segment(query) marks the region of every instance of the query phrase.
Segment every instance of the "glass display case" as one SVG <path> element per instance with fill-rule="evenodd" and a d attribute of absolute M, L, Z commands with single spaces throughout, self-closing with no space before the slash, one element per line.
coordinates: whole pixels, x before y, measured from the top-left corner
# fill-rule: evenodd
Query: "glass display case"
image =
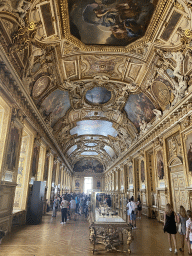
<path fill-rule="evenodd" d="M 93 245 L 93 253 L 98 252 L 100 253 L 104 251 L 110 252 L 131 253 L 130 246 L 133 238 L 132 235 L 132 229 L 121 216 L 119 216 L 120 209 L 118 200 L 118 195 L 110 195 L 100 192 L 92 192 L 91 197 L 91 210 L 89 216 L 90 225 L 89 230 L 90 228 L 90 234 L 89 238 Z M 121 207 L 123 207 L 123 197 L 121 197 Z"/>
<path fill-rule="evenodd" d="M 119 223 L 126 224 L 126 221 L 124 220 L 119 215 L 119 210 L 113 207 L 112 203 L 112 199 L 111 196 L 101 192 L 92 192 L 91 199 L 91 222 L 96 224 L 97 223 Z"/>

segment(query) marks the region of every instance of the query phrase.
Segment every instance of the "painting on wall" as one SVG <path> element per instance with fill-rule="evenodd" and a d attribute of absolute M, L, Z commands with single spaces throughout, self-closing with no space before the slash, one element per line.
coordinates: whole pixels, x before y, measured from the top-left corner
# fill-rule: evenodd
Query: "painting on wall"
<path fill-rule="evenodd" d="M 98 160 L 89 158 L 87 159 L 82 159 L 76 162 L 73 169 L 76 172 L 83 172 L 98 173 L 102 173 L 104 169 L 103 165 L 98 161 Z"/>
<path fill-rule="evenodd" d="M 97 182 L 97 188 L 99 189 L 101 186 L 99 179 Z"/>
<path fill-rule="evenodd" d="M 157 156 L 157 173 L 158 177 L 160 180 L 164 179 L 164 168 L 163 157 L 162 150 L 158 150 L 160 151 L 157 151 L 156 158 Z"/>
<path fill-rule="evenodd" d="M 38 164 L 39 156 L 40 147 L 38 146 L 34 146 L 32 161 L 32 172 L 31 170 L 32 174 L 32 177 L 36 177 L 37 172 L 38 168 Z"/>
<path fill-rule="evenodd" d="M 77 178 L 75 181 L 75 188 L 79 188 L 80 186 L 80 182 Z"/>
<path fill-rule="evenodd" d="M 52 179 L 52 183 L 55 183 L 56 173 L 57 164 L 54 162 L 53 166 Z"/>
<path fill-rule="evenodd" d="M 6 163 L 8 170 L 13 171 L 16 167 L 18 153 L 19 149 L 20 139 L 19 128 L 18 130 L 15 126 L 14 128 L 11 128 L 10 135 L 10 141 L 9 141 L 7 157 Z"/>
<path fill-rule="evenodd" d="M 144 182 L 145 180 L 145 171 L 144 162 L 142 159 L 141 164 L 141 181 Z"/>
<path fill-rule="evenodd" d="M 48 174 L 49 160 L 49 156 L 46 156 L 44 168 L 44 176 L 43 180 L 46 181 L 48 180 Z"/>
<path fill-rule="evenodd" d="M 188 135 L 186 141 L 186 146 L 187 156 L 188 168 L 189 172 L 192 172 L 192 133 Z"/>
<path fill-rule="evenodd" d="M 155 4 L 149 0 L 100 0 L 102 1 L 94 0 L 85 0 L 83 1 L 75 0 L 68 1 L 70 21 L 70 26 L 71 34 L 86 44 L 110 45 L 115 46 L 124 46 L 140 38 L 144 35 L 153 13 L 155 8 Z"/>
<path fill-rule="evenodd" d="M 129 184 L 133 184 L 133 165 L 131 164 L 128 169 L 128 178 Z"/>
<path fill-rule="evenodd" d="M 52 113 L 52 119 L 51 126 L 54 126 L 57 121 L 62 117 L 64 116 L 67 111 L 70 107 L 70 101 L 68 92 L 57 89 L 53 92 L 42 102 L 41 107 L 43 109 L 43 113 L 48 116 L 49 115 Z"/>
<path fill-rule="evenodd" d="M 148 122 L 152 120 L 155 116 L 153 112 L 153 109 L 155 109 L 155 107 L 148 97 L 143 93 L 139 93 L 141 94 L 131 94 L 129 97 L 124 109 L 125 109 L 126 113 L 127 113 L 128 117 L 133 123 L 136 127 L 139 132 L 140 128 L 139 123 L 144 120 L 144 121 Z"/>

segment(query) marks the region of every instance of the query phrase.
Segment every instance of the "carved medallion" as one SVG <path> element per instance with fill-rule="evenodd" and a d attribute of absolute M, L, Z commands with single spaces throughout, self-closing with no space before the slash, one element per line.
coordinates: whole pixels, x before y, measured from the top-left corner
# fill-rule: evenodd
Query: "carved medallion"
<path fill-rule="evenodd" d="M 162 106 L 167 106 L 169 104 L 170 100 L 170 95 L 168 87 L 163 83 L 160 81 L 155 81 L 152 85 L 152 90 L 156 98 L 159 102 L 161 106 L 164 105 Z"/>
<path fill-rule="evenodd" d="M 43 76 L 39 78 L 35 83 L 33 89 L 32 96 L 35 98 L 39 97 L 47 88 L 50 82 L 50 78 L 47 76 Z"/>

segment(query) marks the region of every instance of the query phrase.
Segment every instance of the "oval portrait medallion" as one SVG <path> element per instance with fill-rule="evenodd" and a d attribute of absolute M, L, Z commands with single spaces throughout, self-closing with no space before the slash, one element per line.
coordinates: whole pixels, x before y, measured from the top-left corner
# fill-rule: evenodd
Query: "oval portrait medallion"
<path fill-rule="evenodd" d="M 165 84 L 160 81 L 155 81 L 152 85 L 152 90 L 156 98 L 161 106 L 164 105 L 162 106 L 167 106 L 169 104 L 170 100 L 170 93 L 168 88 Z"/>
<path fill-rule="evenodd" d="M 37 98 L 38 97 L 46 90 L 50 82 L 50 78 L 47 76 L 43 76 L 39 78 L 35 83 L 33 87 L 33 94 L 32 92 L 33 97 Z"/>

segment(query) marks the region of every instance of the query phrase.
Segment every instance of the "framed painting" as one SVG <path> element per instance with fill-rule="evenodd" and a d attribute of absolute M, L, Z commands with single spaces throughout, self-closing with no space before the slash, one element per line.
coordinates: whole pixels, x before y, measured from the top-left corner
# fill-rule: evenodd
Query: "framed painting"
<path fill-rule="evenodd" d="M 164 168 L 163 155 L 162 150 L 158 150 L 160 151 L 157 151 L 156 158 L 157 167 L 156 165 L 157 171 L 157 175 L 159 179 L 159 180 L 163 180 L 164 178 Z"/>
<path fill-rule="evenodd" d="M 20 132 L 18 128 L 14 127 L 15 128 L 11 128 L 10 134 L 10 138 L 8 146 L 8 150 L 6 164 L 9 171 L 14 171 L 17 166 L 16 167 L 17 161 L 17 159 L 19 156 L 18 152 L 19 154 L 20 138 Z"/>
<path fill-rule="evenodd" d="M 47 181 L 48 179 L 48 175 L 49 161 L 49 156 L 46 156 L 44 168 L 44 181 Z"/>
<path fill-rule="evenodd" d="M 191 133 L 187 135 L 186 138 L 185 145 L 186 143 L 186 154 L 187 160 L 188 170 L 192 175 L 192 133 Z"/>
<path fill-rule="evenodd" d="M 141 160 L 141 166 L 140 164 L 141 174 L 141 180 L 144 184 L 145 180 L 145 169 L 144 162 L 145 161 Z"/>
<path fill-rule="evenodd" d="M 31 174 L 32 172 L 32 177 L 36 177 L 37 172 L 38 168 L 39 155 L 40 147 L 38 146 L 34 146 L 32 161 L 32 167 L 31 167 L 32 169 Z"/>

